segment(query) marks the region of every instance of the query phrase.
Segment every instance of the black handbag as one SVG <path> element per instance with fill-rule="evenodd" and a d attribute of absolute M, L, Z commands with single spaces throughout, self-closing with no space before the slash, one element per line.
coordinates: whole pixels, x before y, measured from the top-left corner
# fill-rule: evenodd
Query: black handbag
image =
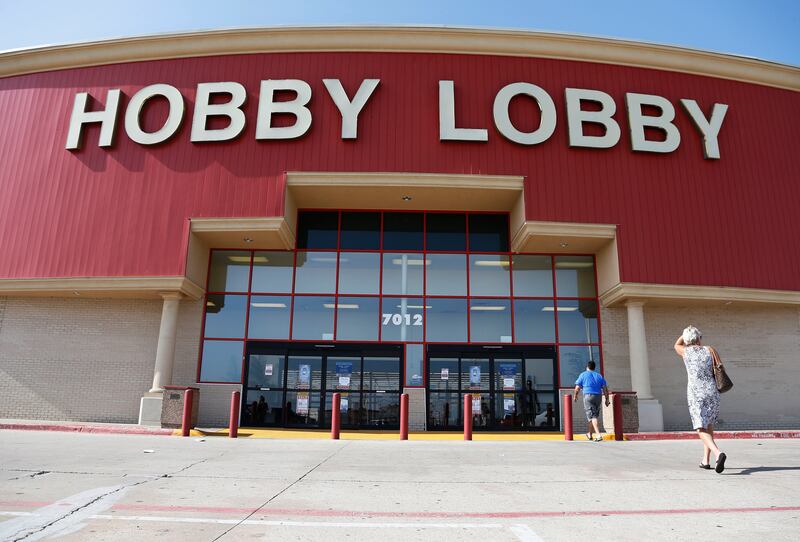
<path fill-rule="evenodd" d="M 716 385 L 717 388 L 720 393 L 724 393 L 732 389 L 733 383 L 726 371 L 716 351 L 712 349 L 711 351 L 713 359 L 713 372 Z"/>

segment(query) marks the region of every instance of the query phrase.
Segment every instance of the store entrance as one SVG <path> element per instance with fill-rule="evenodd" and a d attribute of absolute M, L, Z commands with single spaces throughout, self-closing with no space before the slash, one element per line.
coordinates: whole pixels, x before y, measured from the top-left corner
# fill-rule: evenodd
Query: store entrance
<path fill-rule="evenodd" d="M 241 425 L 245 427 L 271 427 L 330 428 L 332 396 L 336 391 L 341 394 L 341 423 L 343 428 L 399 429 L 399 409 L 402 367 L 402 347 L 398 345 L 365 345 L 303 344 L 251 342 L 247 347 L 241 414 Z"/>
<path fill-rule="evenodd" d="M 473 395 L 473 426 L 474 430 L 555 431 L 559 420 L 556 380 L 555 346 L 436 346 L 430 345 L 427 351 L 428 378 L 427 383 L 427 408 L 428 430 L 457 430 L 463 427 L 463 398 L 465 394 Z"/>

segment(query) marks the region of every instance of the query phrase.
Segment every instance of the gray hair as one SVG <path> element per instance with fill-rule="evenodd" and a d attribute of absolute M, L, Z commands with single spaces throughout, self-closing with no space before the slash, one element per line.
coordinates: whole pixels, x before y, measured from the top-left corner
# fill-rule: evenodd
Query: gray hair
<path fill-rule="evenodd" d="M 682 337 L 685 345 L 693 345 L 698 343 L 702 337 L 702 332 L 691 324 L 683 330 Z"/>

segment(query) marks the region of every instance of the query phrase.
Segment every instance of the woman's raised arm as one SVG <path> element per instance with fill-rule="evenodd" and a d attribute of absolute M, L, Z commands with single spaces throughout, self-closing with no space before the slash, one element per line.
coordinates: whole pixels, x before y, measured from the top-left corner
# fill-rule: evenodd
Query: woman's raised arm
<path fill-rule="evenodd" d="M 679 336 L 674 345 L 674 348 L 677 354 L 682 358 L 683 358 L 685 349 L 684 345 L 684 341 L 682 336 Z"/>

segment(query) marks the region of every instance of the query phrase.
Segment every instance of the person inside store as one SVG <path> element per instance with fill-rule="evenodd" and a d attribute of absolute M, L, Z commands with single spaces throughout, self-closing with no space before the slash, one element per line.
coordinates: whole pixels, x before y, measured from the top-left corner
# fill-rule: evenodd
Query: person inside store
<path fill-rule="evenodd" d="M 537 398 L 535 389 L 531 378 L 528 378 L 526 382 L 526 386 L 523 392 L 523 398 L 522 402 L 524 421 L 524 425 L 531 427 L 535 426 L 535 420 L 537 413 Z"/>
<path fill-rule="evenodd" d="M 608 390 L 606 381 L 600 373 L 595 371 L 596 365 L 594 361 L 588 361 L 586 370 L 580 374 L 575 383 L 574 397 L 573 401 L 577 402 L 578 392 L 583 391 L 583 402 L 588 424 L 588 432 L 586 435 L 588 440 L 602 441 L 602 436 L 599 427 L 599 423 L 598 419 L 601 405 L 601 392 L 605 399 L 605 405 L 610 406 Z"/>
<path fill-rule="evenodd" d="M 688 407 L 694 430 L 697 431 L 704 447 L 703 457 L 699 467 L 710 471 L 710 453 L 714 453 L 716 460 L 715 469 L 716 473 L 723 473 L 727 455 L 719 449 L 714 439 L 714 425 L 718 418 L 720 406 L 720 395 L 714 375 L 714 364 L 722 365 L 719 355 L 713 347 L 701 345 L 702 334 L 695 326 L 689 325 L 677 339 L 674 346 L 676 352 L 682 359 L 687 371 L 687 397 Z"/>

